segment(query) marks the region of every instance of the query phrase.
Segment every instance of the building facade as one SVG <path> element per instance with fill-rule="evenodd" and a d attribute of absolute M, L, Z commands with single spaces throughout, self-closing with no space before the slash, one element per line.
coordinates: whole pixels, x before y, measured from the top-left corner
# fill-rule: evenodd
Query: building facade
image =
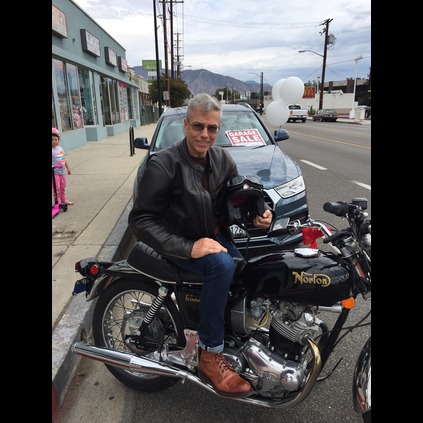
<path fill-rule="evenodd" d="M 147 82 L 133 73 L 126 62 L 126 50 L 72 0 L 52 0 L 52 127 L 58 128 L 61 133 L 61 144 L 66 152 L 81 147 L 90 141 L 98 141 L 138 126 L 155 121 L 157 117 L 151 104 Z"/>

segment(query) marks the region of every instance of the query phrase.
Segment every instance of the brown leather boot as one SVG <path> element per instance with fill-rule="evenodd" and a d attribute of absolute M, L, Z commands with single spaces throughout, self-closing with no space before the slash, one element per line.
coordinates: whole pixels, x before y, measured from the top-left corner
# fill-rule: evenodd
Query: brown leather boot
<path fill-rule="evenodd" d="M 213 353 L 199 348 L 200 357 L 199 360 L 198 372 L 201 379 L 206 379 L 207 382 L 211 383 L 218 393 L 225 396 L 242 398 L 247 397 L 253 393 L 253 389 L 250 383 L 240 377 L 229 365 L 226 361 L 223 353 Z"/>

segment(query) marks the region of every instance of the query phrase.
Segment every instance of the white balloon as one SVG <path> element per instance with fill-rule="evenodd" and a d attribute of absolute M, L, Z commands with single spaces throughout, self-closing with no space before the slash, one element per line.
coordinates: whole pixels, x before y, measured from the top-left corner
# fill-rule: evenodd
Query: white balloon
<path fill-rule="evenodd" d="M 274 101 L 269 104 L 266 109 L 266 118 L 269 123 L 273 126 L 280 126 L 286 123 L 289 115 L 289 110 L 286 103 L 280 100 Z"/>
<path fill-rule="evenodd" d="M 277 81 L 276 82 L 272 88 L 272 97 L 274 101 L 281 100 L 280 93 L 280 88 L 285 79 L 281 79 Z"/>
<path fill-rule="evenodd" d="M 302 80 L 297 77 L 289 77 L 283 81 L 279 88 L 279 92 L 280 98 L 288 104 L 297 103 L 302 99 L 304 92 L 304 84 Z"/>

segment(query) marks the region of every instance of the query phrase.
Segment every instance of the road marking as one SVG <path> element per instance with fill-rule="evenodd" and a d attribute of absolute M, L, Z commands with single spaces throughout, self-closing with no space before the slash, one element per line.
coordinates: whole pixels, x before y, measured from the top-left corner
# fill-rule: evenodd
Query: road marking
<path fill-rule="evenodd" d="M 321 166 L 309 161 L 300 159 L 300 161 L 311 166 L 316 168 L 320 170 L 327 170 L 327 168 Z M 371 186 L 360 182 L 358 181 L 353 181 L 355 180 L 351 181 L 353 183 L 367 189 L 371 191 Z"/>
<path fill-rule="evenodd" d="M 310 162 L 306 160 L 299 160 L 302 162 L 310 165 L 311 166 L 312 166 L 320 170 L 327 170 L 327 168 L 320 166 L 314 163 Z"/>
<path fill-rule="evenodd" d="M 304 132 L 290 130 L 289 133 L 293 133 L 305 136 L 307 137 L 314 138 L 331 142 L 341 144 L 352 146 L 365 149 L 371 150 L 371 146 L 365 146 L 350 142 L 346 142 L 325 137 L 316 136 L 304 133 Z M 335 132 L 341 132 L 338 130 L 336 131 L 332 131 Z"/>
<path fill-rule="evenodd" d="M 354 181 L 351 181 L 351 182 L 360 186 L 369 190 L 371 190 L 371 186 L 357 181 L 352 180 Z"/>

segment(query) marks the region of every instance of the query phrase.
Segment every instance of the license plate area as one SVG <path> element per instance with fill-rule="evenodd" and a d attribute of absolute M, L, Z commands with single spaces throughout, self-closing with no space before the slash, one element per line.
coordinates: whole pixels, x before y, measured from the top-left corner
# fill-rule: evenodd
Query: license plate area
<path fill-rule="evenodd" d="M 246 231 L 238 226 L 239 225 L 231 225 L 230 228 L 233 238 L 245 238 L 246 236 Z"/>

